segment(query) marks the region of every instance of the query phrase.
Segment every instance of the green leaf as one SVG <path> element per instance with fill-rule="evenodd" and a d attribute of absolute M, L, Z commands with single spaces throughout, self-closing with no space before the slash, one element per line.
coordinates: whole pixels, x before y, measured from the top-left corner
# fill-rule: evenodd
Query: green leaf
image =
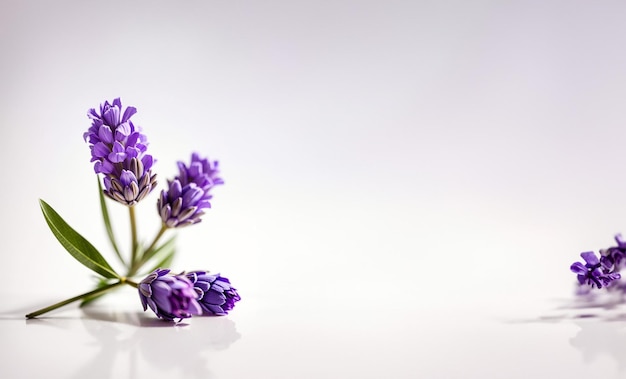
<path fill-rule="evenodd" d="M 171 252 L 164 256 L 162 260 L 158 262 L 149 270 L 145 272 L 144 276 L 152 272 L 158 268 L 168 268 L 170 267 L 175 255 L 176 250 L 172 250 Z"/>
<path fill-rule="evenodd" d="M 175 247 L 176 249 L 175 241 L 177 236 L 173 236 L 164 243 L 157 248 L 151 253 L 149 257 L 144 257 L 144 264 L 150 261 L 157 261 L 157 263 L 148 271 L 145 273 L 147 274 L 153 271 L 158 268 L 165 268 L 169 266 L 173 260 L 176 252 Z"/>
<path fill-rule="evenodd" d="M 142 263 L 144 264 L 148 262 L 149 260 L 162 254 L 167 254 L 171 251 L 175 249 L 175 245 L 176 235 L 174 235 L 160 246 L 150 252 L 149 250 L 142 258 Z"/>
<path fill-rule="evenodd" d="M 127 266 L 123 259 L 119 249 L 116 242 L 113 230 L 111 224 L 107 206 L 106 203 L 102 185 L 98 177 L 98 183 L 100 204 L 104 223 L 110 242 L 113 248 L 121 263 L 125 266 Z"/>
<path fill-rule="evenodd" d="M 88 297 L 82 301 L 79 305 L 80 308 L 84 307 L 99 299 L 105 295 L 107 294 L 103 292 L 104 293 L 102 293 Z M 95 287 L 98 288 L 102 288 L 100 287 Z"/>
<path fill-rule="evenodd" d="M 103 292 L 95 295 L 90 296 L 84 299 L 79 305 L 81 308 L 102 297 L 107 294 L 107 292 Z M 107 279 L 100 277 L 98 277 L 98 282 L 95 288 L 93 289 L 98 289 L 102 288 L 111 284 L 111 282 Z"/>
<path fill-rule="evenodd" d="M 67 251 L 77 260 L 88 268 L 101 275 L 107 278 L 119 278 L 119 276 L 97 250 L 93 245 L 68 225 L 54 209 L 44 201 L 40 199 L 40 205 L 45 219 L 54 235 Z"/>

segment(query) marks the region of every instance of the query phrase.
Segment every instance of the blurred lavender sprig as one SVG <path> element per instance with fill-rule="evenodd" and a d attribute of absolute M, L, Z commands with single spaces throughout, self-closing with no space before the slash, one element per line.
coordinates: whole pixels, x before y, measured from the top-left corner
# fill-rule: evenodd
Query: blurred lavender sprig
<path fill-rule="evenodd" d="M 626 243 L 622 238 L 620 234 L 615 236 L 616 245 L 599 251 L 599 256 L 593 251 L 584 252 L 580 254 L 583 259 L 584 263 L 578 262 L 574 262 L 570 267 L 571 271 L 577 274 L 578 286 L 576 294 L 580 296 L 589 296 L 594 289 L 598 289 L 605 288 L 610 291 L 618 291 L 626 294 L 626 287 L 621 281 L 621 276 L 620 271 L 626 264 Z"/>

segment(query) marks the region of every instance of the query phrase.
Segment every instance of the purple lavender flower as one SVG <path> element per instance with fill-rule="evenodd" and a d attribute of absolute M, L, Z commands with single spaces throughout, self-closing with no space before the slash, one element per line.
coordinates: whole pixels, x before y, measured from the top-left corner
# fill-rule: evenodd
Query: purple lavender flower
<path fill-rule="evenodd" d="M 88 110 L 88 116 L 92 121 L 92 125 L 83 136 L 90 146 L 95 173 L 104 175 L 105 194 L 114 200 L 130 206 L 134 205 L 145 197 L 156 185 L 156 175 L 151 175 L 151 170 L 154 160 L 152 156 L 146 153 L 148 143 L 145 135 L 141 134 L 140 129 L 134 125 L 130 119 L 136 112 L 136 107 L 127 107 L 122 114 L 121 100 L 117 97 L 112 104 L 107 101 L 100 106 L 100 113 L 93 109 Z"/>
<path fill-rule="evenodd" d="M 223 178 L 218 177 L 219 171 L 219 162 L 217 161 L 210 162 L 207 158 L 202 158 L 196 153 L 192 153 L 190 165 L 186 166 L 182 161 L 177 162 L 179 170 L 179 174 L 176 178 L 184 185 L 190 183 L 194 183 L 205 191 L 205 198 L 209 199 L 213 196 L 209 194 L 209 190 L 215 186 L 224 184 Z"/>
<path fill-rule="evenodd" d="M 605 262 L 604 265 L 593 252 L 584 252 L 580 254 L 585 262 L 585 264 L 578 262 L 573 263 L 570 268 L 572 272 L 576 273 L 578 280 L 581 285 L 585 284 L 589 285 L 593 288 L 594 287 L 601 288 L 608 285 L 613 281 L 621 278 L 620 274 L 615 272 L 611 272 L 612 266 L 608 266 Z"/>
<path fill-rule="evenodd" d="M 235 288 L 231 286 L 229 279 L 221 277 L 219 273 L 214 275 L 204 271 L 194 271 L 186 274 L 187 278 L 193 283 L 193 288 L 199 294 L 198 301 L 205 315 L 225 315 L 234 308 L 235 303 L 241 299 Z"/>
<path fill-rule="evenodd" d="M 169 275 L 170 269 L 157 269 L 140 282 L 138 288 L 140 297 L 144 311 L 149 307 L 158 317 L 171 322 L 174 318 L 188 318 L 194 315 L 202 314 L 202 309 L 197 301 L 198 295 L 189 279 L 182 275 Z"/>
<path fill-rule="evenodd" d="M 192 153 L 191 162 L 188 167 L 182 162 L 178 161 L 179 173 L 172 181 L 168 181 L 168 189 L 163 190 L 157 202 L 157 208 L 163 223 L 168 227 L 182 227 L 201 222 L 201 217 L 205 212 L 204 210 L 211 207 L 209 200 L 213 197 L 209 192 L 214 186 L 223 184 L 223 180 L 218 177 L 218 162 L 214 161 L 212 164 L 206 159 L 201 158 L 197 153 Z"/>
<path fill-rule="evenodd" d="M 175 179 L 174 181 L 168 182 L 169 186 L 168 190 L 163 190 L 157 202 L 157 207 L 163 223 L 169 228 L 178 227 L 182 227 L 200 222 L 205 209 L 210 208 L 210 204 L 208 200 L 203 198 L 206 193 L 194 183 L 187 184 L 183 187 L 179 180 Z"/>
<path fill-rule="evenodd" d="M 609 247 L 609 248 L 600 250 L 600 262 L 605 266 L 612 267 L 612 271 L 619 272 L 626 264 L 626 241 L 623 240 L 621 234 L 618 234 L 614 237 L 617 244 L 617 246 Z"/>

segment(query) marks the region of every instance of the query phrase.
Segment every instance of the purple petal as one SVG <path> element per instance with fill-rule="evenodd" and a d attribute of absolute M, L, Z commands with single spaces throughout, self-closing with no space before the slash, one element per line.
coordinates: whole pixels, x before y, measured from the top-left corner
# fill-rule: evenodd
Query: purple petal
<path fill-rule="evenodd" d="M 177 198 L 181 197 L 182 193 L 182 189 L 180 181 L 176 180 L 175 180 L 170 183 L 169 195 L 169 199 L 172 201 Z"/>
<path fill-rule="evenodd" d="M 147 309 L 147 298 L 144 296 L 140 295 L 140 299 L 142 304 L 143 310 L 146 311 Z"/>
<path fill-rule="evenodd" d="M 171 302 L 170 304 L 169 298 L 171 293 L 171 289 L 168 285 L 161 281 L 154 281 L 152 284 L 153 295 L 152 297 L 159 307 L 167 313 L 171 313 L 172 309 Z"/>
<path fill-rule="evenodd" d="M 133 173 L 129 170 L 122 170 L 122 172 L 120 176 L 120 181 L 123 185 L 125 187 L 129 186 L 132 182 L 133 182 L 137 183 L 137 179 Z"/>
<path fill-rule="evenodd" d="M 200 188 L 191 185 L 194 183 L 188 185 L 187 189 L 184 194 L 183 197 L 183 205 L 185 208 L 193 205 L 201 199 L 204 193 Z"/>
<path fill-rule="evenodd" d="M 203 302 L 210 304 L 217 305 L 221 305 L 225 303 L 226 299 L 225 295 L 221 293 L 213 291 L 210 291 L 206 292 L 203 298 Z"/>
<path fill-rule="evenodd" d="M 123 162 L 126 157 L 126 155 L 125 150 L 123 146 L 120 142 L 116 141 L 113 145 L 113 147 L 112 151 L 108 156 L 108 158 L 111 162 L 116 163 Z"/>
<path fill-rule="evenodd" d="M 204 281 L 196 281 L 198 282 L 194 283 L 194 286 L 199 288 L 200 289 L 204 292 L 208 292 L 211 287 L 211 286 L 208 282 Z"/>
<path fill-rule="evenodd" d="M 112 174 L 115 170 L 115 168 L 112 163 L 107 160 L 103 160 L 101 163 L 100 168 L 100 172 L 104 174 Z"/>
<path fill-rule="evenodd" d="M 584 259 L 587 264 L 591 265 L 595 265 L 600 263 L 598 258 L 594 252 L 592 251 L 588 252 L 584 252 L 579 255 Z"/>
<path fill-rule="evenodd" d="M 112 107 L 103 113 L 102 117 L 106 124 L 112 127 L 116 127 L 118 125 L 119 121 L 119 116 L 120 108 L 116 107 Z"/>
<path fill-rule="evenodd" d="M 199 303 L 195 300 L 191 300 L 189 303 L 188 312 L 190 315 L 201 315 L 203 312 L 201 307 Z"/>
<path fill-rule="evenodd" d="M 226 312 L 218 305 L 209 304 L 205 304 L 205 305 L 210 311 L 216 315 L 226 315 Z"/>
<path fill-rule="evenodd" d="M 113 134 L 109 126 L 103 124 L 99 127 L 98 132 L 98 137 L 104 142 L 108 144 L 114 143 L 113 142 Z"/>
<path fill-rule="evenodd" d="M 622 248 L 626 247 L 626 241 L 624 241 L 621 234 L 617 234 L 616 236 L 615 234 L 615 239 L 618 245 L 618 247 Z"/>
<path fill-rule="evenodd" d="M 111 151 L 109 147 L 102 142 L 99 142 L 94 145 L 93 146 L 91 151 L 93 156 L 97 158 L 101 158 L 105 157 L 110 154 Z"/>
<path fill-rule="evenodd" d="M 144 172 L 145 172 L 149 171 L 152 167 L 154 163 L 154 160 L 152 156 L 148 154 L 145 154 L 141 159 L 142 162 L 144 166 Z"/>
<path fill-rule="evenodd" d="M 131 106 L 127 107 L 124 113 L 122 120 L 122 122 L 125 122 L 133 116 L 137 111 L 138 110 L 134 107 Z"/>
<path fill-rule="evenodd" d="M 131 128 L 129 124 L 125 122 L 117 126 L 116 131 L 116 139 L 118 140 L 122 140 L 126 137 L 128 137 L 131 133 Z"/>

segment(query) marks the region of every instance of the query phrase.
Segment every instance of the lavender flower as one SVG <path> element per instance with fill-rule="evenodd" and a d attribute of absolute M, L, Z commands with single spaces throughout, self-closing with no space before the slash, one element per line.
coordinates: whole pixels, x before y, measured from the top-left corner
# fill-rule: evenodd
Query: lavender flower
<path fill-rule="evenodd" d="M 223 184 L 223 180 L 217 176 L 218 172 L 218 162 L 214 161 L 212 164 L 206 159 L 202 158 L 196 153 L 192 153 L 191 162 L 188 167 L 182 162 L 178 161 L 179 173 L 172 181 L 168 181 L 168 189 L 162 191 L 160 197 L 157 202 L 157 208 L 163 223 L 168 227 L 183 227 L 201 222 L 201 216 L 205 213 L 204 209 L 212 207 L 209 201 L 213 196 L 208 192 L 215 186 Z"/>
<path fill-rule="evenodd" d="M 117 97 L 112 104 L 107 101 L 100 106 L 100 113 L 93 109 L 88 110 L 88 116 L 92 121 L 92 125 L 83 136 L 90 146 L 94 171 L 98 174 L 104 174 L 105 195 L 126 205 L 132 206 L 145 197 L 156 185 L 156 175 L 151 174 L 151 170 L 154 160 L 152 156 L 146 153 L 148 143 L 145 135 L 141 134 L 140 129 L 134 125 L 130 119 L 136 112 L 136 107 L 127 107 L 122 114 L 121 100 Z"/>
<path fill-rule="evenodd" d="M 620 274 L 610 270 L 614 267 L 601 262 L 595 254 L 594 252 L 584 252 L 580 254 L 585 262 L 585 264 L 578 262 L 573 263 L 570 268 L 572 272 L 578 274 L 577 278 L 581 285 L 585 284 L 589 285 L 593 288 L 594 287 L 601 288 L 608 285 L 613 281 L 621 278 Z"/>
<path fill-rule="evenodd" d="M 182 275 L 169 275 L 170 269 L 157 269 L 140 282 L 138 288 L 140 297 L 144 311 L 149 307 L 159 318 L 170 321 L 176 318 L 182 319 L 201 314 L 202 310 L 197 301 L 198 295 L 189 279 Z"/>
<path fill-rule="evenodd" d="M 198 301 L 205 315 L 225 315 L 234 308 L 235 303 L 241 299 L 235 288 L 231 286 L 229 279 L 222 277 L 218 274 L 212 275 L 205 271 L 194 271 L 186 274 L 187 278 L 193 283 L 193 288 L 199 294 Z"/>
<path fill-rule="evenodd" d="M 221 177 L 216 176 L 219 174 L 219 162 L 215 161 L 211 163 L 208 159 L 200 157 L 197 153 L 193 153 L 191 157 L 191 161 L 189 166 L 187 166 L 181 161 L 177 162 L 179 170 L 179 174 L 176 179 L 180 180 L 183 185 L 190 183 L 195 183 L 198 187 L 202 188 L 205 193 L 205 198 L 209 199 L 213 196 L 208 193 L 210 189 L 217 185 L 225 184 Z"/>
<path fill-rule="evenodd" d="M 605 266 L 612 267 L 614 272 L 615 271 L 619 272 L 626 264 L 626 241 L 623 240 L 621 234 L 617 234 L 614 238 L 617 243 L 617 246 L 607 248 L 607 249 L 600 250 L 600 262 Z"/>
<path fill-rule="evenodd" d="M 169 190 L 163 190 L 157 202 L 157 207 L 163 223 L 169 228 L 178 227 L 182 227 L 200 222 L 205 208 L 210 208 L 209 200 L 203 199 L 205 192 L 194 183 L 190 183 L 183 187 L 179 180 L 175 179 L 174 181 L 168 182 L 169 186 Z"/>

